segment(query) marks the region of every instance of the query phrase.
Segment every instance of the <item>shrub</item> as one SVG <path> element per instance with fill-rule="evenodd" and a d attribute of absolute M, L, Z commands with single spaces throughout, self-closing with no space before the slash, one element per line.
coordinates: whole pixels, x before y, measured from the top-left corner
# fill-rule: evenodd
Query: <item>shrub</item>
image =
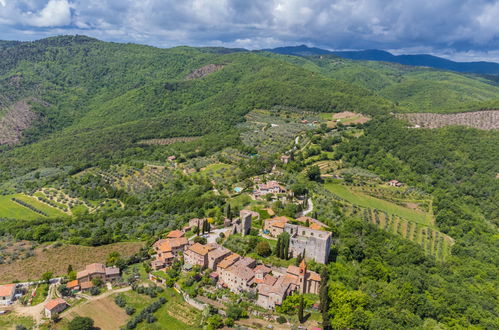
<path fill-rule="evenodd" d="M 125 309 L 125 313 L 126 311 L 127 315 L 131 315 L 135 313 L 136 309 L 135 308 L 131 306 L 127 306 Z"/>
<path fill-rule="evenodd" d="M 284 316 L 280 315 L 277 319 L 277 322 L 281 324 L 283 324 L 287 322 L 287 320 Z"/>

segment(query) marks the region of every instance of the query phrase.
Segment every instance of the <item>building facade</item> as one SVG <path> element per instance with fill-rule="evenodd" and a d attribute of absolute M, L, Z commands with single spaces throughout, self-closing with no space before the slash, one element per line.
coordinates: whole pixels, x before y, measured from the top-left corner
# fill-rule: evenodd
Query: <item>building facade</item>
<path fill-rule="evenodd" d="M 286 223 L 284 229 L 284 230 L 290 234 L 290 239 L 289 250 L 292 258 L 304 253 L 305 258 L 312 259 L 317 262 L 325 264 L 328 260 L 332 240 L 331 236 L 332 236 L 331 232 L 313 229 L 308 227 Z"/>

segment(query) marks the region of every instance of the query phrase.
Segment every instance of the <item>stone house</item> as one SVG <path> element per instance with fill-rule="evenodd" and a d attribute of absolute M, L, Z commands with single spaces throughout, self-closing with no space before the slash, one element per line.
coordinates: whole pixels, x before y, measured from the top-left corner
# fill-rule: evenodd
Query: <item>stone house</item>
<path fill-rule="evenodd" d="M 179 238 L 184 237 L 184 232 L 179 230 L 174 230 L 170 232 L 169 232 L 166 237 L 167 238 Z"/>
<path fill-rule="evenodd" d="M 390 186 L 397 187 L 401 187 L 402 185 L 402 183 L 396 180 L 392 180 L 388 182 L 389 187 Z"/>
<path fill-rule="evenodd" d="M 218 272 L 220 272 L 228 268 L 241 259 L 241 256 L 235 253 L 231 253 L 231 254 L 227 256 L 221 261 L 218 264 L 214 270 L 215 270 Z"/>
<path fill-rule="evenodd" d="M 211 270 L 216 270 L 221 261 L 223 260 L 232 253 L 231 251 L 226 248 L 220 246 L 215 249 L 209 252 L 208 255 L 208 268 L 213 269 Z"/>
<path fill-rule="evenodd" d="M 187 248 L 184 253 L 184 260 L 185 264 L 198 265 L 202 268 L 208 268 L 208 253 L 216 248 L 212 244 L 204 245 L 199 243 L 195 243 Z"/>
<path fill-rule="evenodd" d="M 268 219 L 264 220 L 264 227 L 263 229 L 265 234 L 267 234 L 273 237 L 276 237 L 283 233 L 285 225 L 289 220 L 290 219 L 284 216 L 280 216 L 282 217 L 277 217 L 270 219 Z"/>
<path fill-rule="evenodd" d="M 253 214 L 254 212 L 247 210 L 241 210 L 240 213 L 240 217 L 234 221 L 233 226 L 234 224 L 233 231 L 235 233 L 241 233 L 243 237 L 244 236 L 250 233 L 251 227 Z"/>
<path fill-rule="evenodd" d="M 221 285 L 228 288 L 235 293 L 240 293 L 244 291 L 254 291 L 253 281 L 255 274 L 253 270 L 246 265 L 251 264 L 245 261 L 245 258 L 238 261 L 231 266 L 226 269 L 220 270 L 219 273 Z"/>
<path fill-rule="evenodd" d="M 0 305 L 9 305 L 13 303 L 15 297 L 16 289 L 16 284 L 8 284 L 4 285 L 0 285 Z"/>
<path fill-rule="evenodd" d="M 100 263 L 94 263 L 86 266 L 85 270 L 77 272 L 77 279 L 79 283 L 92 281 L 95 278 L 100 278 L 103 282 L 117 280 L 120 276 L 120 272 L 119 268 L 115 267 L 107 267 Z"/>
<path fill-rule="evenodd" d="M 279 194 L 286 193 L 286 189 L 276 181 L 272 180 L 273 181 L 268 181 L 267 183 L 263 183 L 257 184 L 255 189 L 253 192 L 253 197 L 255 198 L 259 198 L 268 194 Z"/>
<path fill-rule="evenodd" d="M 58 314 L 65 310 L 66 309 L 68 305 L 64 299 L 60 298 L 58 298 L 51 300 L 45 304 L 44 309 L 45 316 L 50 319 L 54 314 Z"/>

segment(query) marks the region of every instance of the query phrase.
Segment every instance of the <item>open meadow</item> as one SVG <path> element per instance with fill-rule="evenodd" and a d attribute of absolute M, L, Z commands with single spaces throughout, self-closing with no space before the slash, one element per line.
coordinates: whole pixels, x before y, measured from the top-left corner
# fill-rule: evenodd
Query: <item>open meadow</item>
<path fill-rule="evenodd" d="M 6 195 L 0 196 L 0 218 L 10 218 L 24 220 L 34 220 L 43 217 L 58 217 L 66 215 L 59 210 L 40 202 L 35 198 L 22 194 L 14 194 L 12 195 Z M 13 200 L 14 197 L 17 201 L 21 201 L 29 205 L 35 209 L 42 212 L 42 213 L 37 212 L 34 210 Z"/>

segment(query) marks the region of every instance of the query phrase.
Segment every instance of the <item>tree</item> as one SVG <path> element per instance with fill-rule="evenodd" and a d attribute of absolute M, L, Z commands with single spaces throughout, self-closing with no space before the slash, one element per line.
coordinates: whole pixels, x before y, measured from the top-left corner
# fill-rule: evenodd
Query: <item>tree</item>
<path fill-rule="evenodd" d="M 245 316 L 245 312 L 243 308 L 239 305 L 235 304 L 231 304 L 227 309 L 227 317 L 232 319 L 234 320 L 238 320 L 243 317 Z"/>
<path fill-rule="evenodd" d="M 320 309 L 322 316 L 322 325 L 324 330 L 330 330 L 331 328 L 329 320 L 329 291 L 328 283 L 329 279 L 329 274 L 327 266 L 322 269 L 321 273 L 320 296 Z"/>
<path fill-rule="evenodd" d="M 303 295 L 300 295 L 300 301 L 298 311 L 298 318 L 301 324 L 302 323 L 304 322 L 304 300 Z"/>
<path fill-rule="evenodd" d="M 92 280 L 92 284 L 96 287 L 102 286 L 103 282 L 102 278 L 98 277 L 94 277 Z"/>
<path fill-rule="evenodd" d="M 192 240 L 196 243 L 203 244 L 203 245 L 207 243 L 207 239 L 204 237 L 201 236 L 197 236 Z"/>
<path fill-rule="evenodd" d="M 281 235 L 283 235 L 284 246 L 283 247 L 283 253 L 281 257 L 283 259 L 287 260 L 289 256 L 289 252 L 290 236 L 287 232 L 285 232 Z"/>
<path fill-rule="evenodd" d="M 271 248 L 268 242 L 266 241 L 259 241 L 256 246 L 256 253 L 261 256 L 263 257 L 267 257 L 272 253 Z"/>
<path fill-rule="evenodd" d="M 226 217 L 231 220 L 232 220 L 231 206 L 230 203 L 228 203 L 226 209 Z"/>
<path fill-rule="evenodd" d="M 280 257 L 280 251 L 282 243 L 281 237 L 279 235 L 277 241 L 276 246 L 274 251 L 274 255 L 277 255 L 275 256 Z"/>
<path fill-rule="evenodd" d="M 73 266 L 70 264 L 69 263 L 67 270 L 67 274 L 70 274 L 73 270 Z"/>
<path fill-rule="evenodd" d="M 322 182 L 320 168 L 316 165 L 312 166 L 307 170 L 307 175 L 310 180 L 318 182 Z"/>
<path fill-rule="evenodd" d="M 41 279 L 43 281 L 47 283 L 48 283 L 53 276 L 53 272 L 44 272 L 46 273 L 42 274 Z"/>
<path fill-rule="evenodd" d="M 87 317 L 76 316 L 73 320 L 70 321 L 68 326 L 68 330 L 92 330 L 94 325 L 94 322 L 91 318 Z"/>

